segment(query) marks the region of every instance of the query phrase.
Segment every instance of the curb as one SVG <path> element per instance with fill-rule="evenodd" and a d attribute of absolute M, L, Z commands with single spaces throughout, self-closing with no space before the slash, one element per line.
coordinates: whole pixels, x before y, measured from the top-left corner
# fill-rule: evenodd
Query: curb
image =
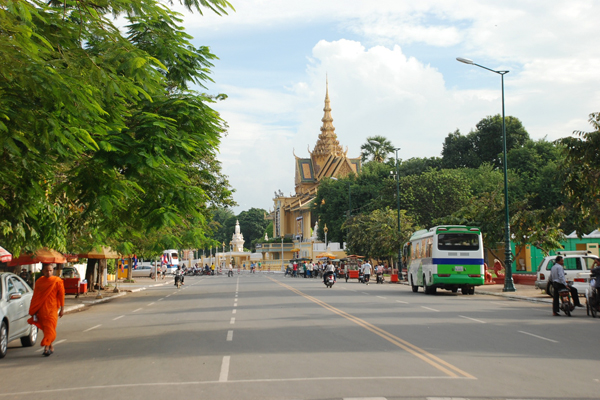
<path fill-rule="evenodd" d="M 509 299 L 516 300 L 527 301 L 537 303 L 542 303 L 551 304 L 553 300 L 547 299 L 540 299 L 523 296 L 500 293 L 491 292 L 479 291 L 476 290 L 475 294 L 484 295 L 488 295 L 507 298 Z"/>
<path fill-rule="evenodd" d="M 63 310 L 63 313 L 66 314 L 76 311 L 86 306 L 84 305 L 86 304 L 78 304 L 70 306 L 65 306 Z"/>
<path fill-rule="evenodd" d="M 104 302 L 109 301 L 115 298 L 121 297 L 127 294 L 127 292 L 122 292 L 115 295 L 108 297 L 94 300 L 86 301 L 81 302 L 85 305 L 89 305 L 98 304 Z"/>

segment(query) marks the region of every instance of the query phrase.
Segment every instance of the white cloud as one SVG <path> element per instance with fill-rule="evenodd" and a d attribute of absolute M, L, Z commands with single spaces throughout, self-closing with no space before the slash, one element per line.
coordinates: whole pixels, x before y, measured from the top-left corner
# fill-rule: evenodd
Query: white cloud
<path fill-rule="evenodd" d="M 432 66 L 402 50 L 410 47 L 423 53 L 444 51 L 472 59 L 491 68 L 505 68 L 512 71 L 505 77 L 507 114 L 519 117 L 533 138 L 556 139 L 578 129 L 588 130 L 587 114 L 597 110 L 600 99 L 599 82 L 600 48 L 595 44 L 598 30 L 593 16 L 600 14 L 600 1 L 582 0 L 541 2 L 532 0 L 510 0 L 499 2 L 471 0 L 372 1 L 366 2 L 299 0 L 242 0 L 232 2 L 238 11 L 226 17 L 186 15 L 186 25 L 201 41 L 204 34 L 222 33 L 243 35 L 260 30 L 284 37 L 292 27 L 295 34 L 314 23 L 334 27 L 338 34 L 335 40 L 323 40 L 305 44 L 313 50 L 308 55 L 304 73 L 268 90 L 250 83 L 245 87 L 220 86 L 219 90 L 229 94 L 229 100 L 216 106 L 230 125 L 230 134 L 223 142 L 222 157 L 224 169 L 238 193 L 236 197 L 242 210 L 252 206 L 269 208 L 273 190 L 282 189 L 286 194 L 293 190 L 294 169 L 292 150 L 300 157 L 309 156 L 305 147 L 315 145 L 321 124 L 326 72 L 329 76 L 334 123 L 341 144 L 349 146 L 349 156 L 358 156 L 364 137 L 375 134 L 385 135 L 402 148 L 401 158 L 439 155 L 444 137 L 458 127 L 465 134 L 484 116 L 500 113 L 500 77 L 474 67 L 459 64 L 451 57 Z M 271 57 L 268 48 L 256 57 Z M 356 40 L 343 39 L 351 34 Z"/>

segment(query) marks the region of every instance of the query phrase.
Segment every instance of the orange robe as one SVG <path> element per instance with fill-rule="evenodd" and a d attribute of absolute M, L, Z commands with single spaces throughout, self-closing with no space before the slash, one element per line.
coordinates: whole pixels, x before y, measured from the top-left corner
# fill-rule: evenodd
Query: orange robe
<path fill-rule="evenodd" d="M 33 321 L 33 318 L 29 318 L 28 323 L 36 326 L 43 331 L 44 337 L 41 342 L 41 346 L 50 346 L 56 338 L 56 328 L 58 320 L 58 316 L 59 308 L 64 306 L 64 297 L 65 293 L 63 280 L 58 277 L 52 276 L 48 278 L 44 277 L 39 278 L 35 283 L 35 287 L 29 310 L 29 316 L 37 315 L 37 321 Z"/>

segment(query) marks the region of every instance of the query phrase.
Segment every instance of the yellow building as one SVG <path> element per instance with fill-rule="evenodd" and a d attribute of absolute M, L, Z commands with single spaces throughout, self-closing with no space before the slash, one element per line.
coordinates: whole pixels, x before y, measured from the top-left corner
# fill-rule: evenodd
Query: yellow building
<path fill-rule="evenodd" d="M 324 114 L 317 142 L 312 152 L 309 150 L 309 158 L 298 158 L 294 152 L 295 162 L 295 194 L 291 196 L 285 196 L 280 192 L 274 199 L 274 209 L 267 218 L 273 220 L 273 237 L 287 236 L 299 241 L 313 237 L 311 230 L 316 221 L 311 215 L 310 206 L 315 198 L 321 181 L 325 178 L 335 177 L 342 178 L 352 173 L 358 174 L 361 167 L 361 157 L 351 158 L 347 156 L 348 148 L 344 151 L 337 138 L 334 127 L 327 84 L 325 100 Z"/>

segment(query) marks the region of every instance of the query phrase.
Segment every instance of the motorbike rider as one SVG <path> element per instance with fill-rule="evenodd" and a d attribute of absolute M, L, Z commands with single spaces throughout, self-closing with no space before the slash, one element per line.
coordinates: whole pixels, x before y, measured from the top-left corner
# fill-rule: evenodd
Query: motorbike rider
<path fill-rule="evenodd" d="M 329 275 L 334 275 L 334 280 L 335 278 L 335 266 L 330 262 L 332 261 L 328 261 L 324 271 L 323 278 L 323 282 L 326 283 Z"/>
<path fill-rule="evenodd" d="M 181 283 L 182 286 L 184 283 L 184 275 L 180 265 L 179 267 L 178 265 L 176 272 L 175 270 L 175 287 L 177 284 L 178 279 Z"/>
<path fill-rule="evenodd" d="M 551 270 L 550 277 L 554 290 L 553 301 L 553 316 L 559 316 L 559 291 L 563 289 L 569 290 L 573 299 L 574 305 L 577 307 L 583 307 L 580 302 L 577 289 L 571 286 L 571 287 L 568 286 L 564 275 L 564 260 L 562 256 L 558 255 L 555 260 L 555 264 L 553 266 Z"/>
<path fill-rule="evenodd" d="M 383 264 L 380 263 L 376 268 L 377 282 L 378 283 L 383 283 L 383 275 L 384 269 Z"/>

